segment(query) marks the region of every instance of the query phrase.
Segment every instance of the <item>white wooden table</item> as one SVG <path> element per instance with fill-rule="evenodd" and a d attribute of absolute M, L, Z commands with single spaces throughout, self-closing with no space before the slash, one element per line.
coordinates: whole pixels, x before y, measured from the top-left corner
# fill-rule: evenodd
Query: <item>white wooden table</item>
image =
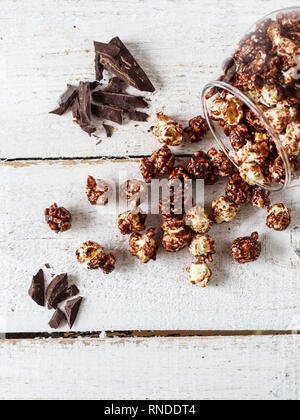
<path fill-rule="evenodd" d="M 265 226 L 265 213 L 246 206 L 233 224 L 213 228 L 212 235 L 216 238 L 219 250 L 213 266 L 214 276 L 210 286 L 204 289 L 190 285 L 185 270 L 191 260 L 187 250 L 173 256 L 160 250 L 157 261 L 144 266 L 128 254 L 128 238 L 119 234 L 114 215 L 103 215 L 89 205 L 84 192 L 87 175 L 116 180 L 120 171 L 126 171 L 131 178 L 139 177 L 139 157 L 153 153 L 158 143 L 148 131 L 155 119 L 155 113 L 161 109 L 185 123 L 201 110 L 200 97 L 202 86 L 212 79 L 226 53 L 258 18 L 275 9 L 290 5 L 284 0 L 242 1 L 225 0 L 73 0 L 1 0 L 0 31 L 1 134 L 0 145 L 1 202 L 0 249 L 1 256 L 0 331 L 8 335 L 0 343 L 0 399 L 63 398 L 86 399 L 94 398 L 239 399 L 298 399 L 300 390 L 300 338 L 290 331 L 300 329 L 299 282 L 300 261 L 290 248 L 290 232 L 272 233 Z M 90 139 L 72 123 L 70 115 L 59 118 L 48 114 L 67 83 L 93 79 L 93 40 L 108 41 L 117 34 L 128 45 L 158 90 L 151 98 L 150 123 L 130 123 L 116 128 L 113 138 L 107 139 L 99 128 L 99 139 Z M 46 271 L 48 281 L 52 273 L 68 272 L 85 298 L 81 313 L 73 329 L 81 334 L 89 331 L 104 332 L 91 337 L 66 339 L 67 328 L 59 329 L 59 338 L 31 339 L 51 332 L 47 326 L 51 313 L 33 304 L 27 294 L 32 275 L 48 262 L 52 269 Z M 109 277 L 81 269 L 74 257 L 74 251 L 84 240 L 95 240 L 117 255 L 117 268 Z M 250 234 L 254 229 L 260 232 L 263 243 L 262 257 L 254 264 L 239 266 L 232 262 L 228 251 L 231 241 L 237 237 Z M 61 235 L 52 234 L 43 221 L 42 210 L 55 201 L 68 208 L 74 216 L 73 229 Z M 296 212 L 300 205 L 298 190 L 273 196 L 274 201 L 283 201 Z M 224 188 L 222 184 L 206 189 L 206 203 L 217 197 Z M 184 145 L 176 150 L 177 156 L 190 154 L 200 147 Z M 211 147 L 212 140 L 209 136 L 202 147 Z"/>

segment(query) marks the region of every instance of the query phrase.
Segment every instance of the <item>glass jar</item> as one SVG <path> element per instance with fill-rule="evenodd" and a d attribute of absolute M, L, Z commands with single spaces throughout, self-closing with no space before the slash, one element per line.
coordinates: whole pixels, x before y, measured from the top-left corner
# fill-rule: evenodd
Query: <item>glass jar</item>
<path fill-rule="evenodd" d="M 276 11 L 261 19 L 249 33 L 242 39 L 233 55 L 224 62 L 222 76 L 205 86 L 202 95 L 203 110 L 209 126 L 218 144 L 239 170 L 241 177 L 251 185 L 257 185 L 269 191 L 279 191 L 286 188 L 300 185 L 300 20 L 300 6 Z"/>

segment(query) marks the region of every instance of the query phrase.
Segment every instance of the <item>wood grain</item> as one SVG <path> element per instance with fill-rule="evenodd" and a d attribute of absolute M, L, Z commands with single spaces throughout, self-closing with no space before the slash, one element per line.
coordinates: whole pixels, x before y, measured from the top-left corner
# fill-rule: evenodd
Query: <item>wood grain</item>
<path fill-rule="evenodd" d="M 28 2 L 21 0 L 1 0 L 0 47 L 1 121 L 0 158 L 115 156 L 150 155 L 157 146 L 157 141 L 148 131 L 155 119 L 155 113 L 162 110 L 177 118 L 184 123 L 201 111 L 200 97 L 204 85 L 214 79 L 223 60 L 230 54 L 240 38 L 259 18 L 277 8 L 289 6 L 285 0 L 263 0 L 258 3 L 254 0 L 238 2 L 233 0 L 220 1 L 216 0 L 132 0 L 128 1 L 116 0 L 35 0 Z M 93 40 L 106 42 L 116 35 L 120 36 L 148 74 L 157 89 L 155 95 L 145 95 L 151 100 L 150 107 L 151 120 L 147 123 L 127 123 L 122 127 L 116 127 L 113 139 L 106 139 L 101 120 L 98 124 L 98 138 L 90 138 L 73 123 L 71 115 L 60 117 L 48 114 L 56 105 L 56 100 L 65 89 L 66 83 L 77 83 L 81 80 L 94 80 L 93 58 Z M 183 145 L 177 149 L 177 153 L 188 153 L 200 147 Z M 137 92 L 133 89 L 129 89 L 132 94 Z"/>
<path fill-rule="evenodd" d="M 48 322 L 52 313 L 37 306 L 26 296 L 32 275 L 49 262 L 51 270 L 45 269 L 48 283 L 52 274 L 69 273 L 71 280 L 77 284 L 85 301 L 74 331 L 131 330 L 281 330 L 300 329 L 299 308 L 299 271 L 300 261 L 290 248 L 290 231 L 279 233 L 269 231 L 265 225 L 266 211 L 245 206 L 233 224 L 212 227 L 211 235 L 216 238 L 218 251 L 212 267 L 213 276 L 210 286 L 206 289 L 191 285 L 185 269 L 193 260 L 187 249 L 172 256 L 160 248 L 157 261 L 145 266 L 128 253 L 128 237 L 119 234 L 116 221 L 118 212 L 109 207 L 104 209 L 90 206 L 85 195 L 86 176 L 91 175 L 111 181 L 139 178 L 139 164 L 137 160 L 119 161 L 73 161 L 17 162 L 2 164 L 1 169 L 2 187 L 0 191 L 1 208 L 0 241 L 0 250 L 2 261 L 0 304 L 0 331 L 11 332 L 49 332 Z M 116 271 L 106 277 L 100 272 L 88 272 L 81 268 L 74 257 L 75 250 L 86 240 L 98 240 L 108 251 L 116 253 L 117 261 Z M 242 266 L 233 262 L 230 256 L 230 244 L 236 237 L 248 235 L 256 229 L 259 233 L 264 246 L 261 258 L 255 263 Z M 70 231 L 57 235 L 48 228 L 43 218 L 43 210 L 55 201 L 70 210 L 73 215 L 73 226 Z M 211 200 L 220 196 L 225 187 L 222 182 L 206 189 L 205 197 L 208 211 Z M 291 191 L 291 196 L 285 194 L 285 203 L 296 209 L 300 202 Z M 161 221 L 159 216 L 149 216 L 147 226 L 155 225 L 159 228 Z M 274 202 L 282 202 L 282 196 L 274 196 Z"/>
<path fill-rule="evenodd" d="M 74 400 L 107 399 L 172 399 L 215 400 L 220 399 L 239 400 L 291 400 L 299 398 L 300 336 L 295 336 L 263 337 L 172 338 L 124 339 L 40 340 L 0 341 L 1 372 L 0 379 L 0 395 L 3 400 L 14 399 L 29 400 L 44 399 Z"/>

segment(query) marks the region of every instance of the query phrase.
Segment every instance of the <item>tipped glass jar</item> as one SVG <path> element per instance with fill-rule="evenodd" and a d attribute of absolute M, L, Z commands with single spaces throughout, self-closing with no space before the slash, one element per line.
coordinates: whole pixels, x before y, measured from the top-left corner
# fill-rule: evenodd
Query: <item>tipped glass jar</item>
<path fill-rule="evenodd" d="M 203 109 L 210 128 L 219 145 L 237 167 L 242 178 L 251 185 L 258 185 L 270 191 L 279 191 L 285 188 L 300 185 L 300 8 L 294 7 L 273 12 L 258 22 L 252 31 L 242 39 L 233 55 L 227 58 L 223 66 L 223 73 L 217 80 L 210 83 L 205 87 L 202 96 Z"/>

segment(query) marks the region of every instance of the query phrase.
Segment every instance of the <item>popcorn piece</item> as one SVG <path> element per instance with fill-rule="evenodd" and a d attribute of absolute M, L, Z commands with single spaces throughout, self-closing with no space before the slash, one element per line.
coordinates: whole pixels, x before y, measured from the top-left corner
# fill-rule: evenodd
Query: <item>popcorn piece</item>
<path fill-rule="evenodd" d="M 218 121 L 222 123 L 227 123 L 231 125 L 238 125 L 244 117 L 243 105 L 241 101 L 237 98 L 233 97 L 229 99 L 224 99 L 219 95 L 212 103 L 210 109 L 212 119 Z"/>
<path fill-rule="evenodd" d="M 143 182 L 136 180 L 128 180 L 120 187 L 121 195 L 122 199 L 127 202 L 130 206 L 135 207 L 137 207 L 146 200 L 146 186 Z"/>
<path fill-rule="evenodd" d="M 213 221 L 204 210 L 201 206 L 197 205 L 190 210 L 190 211 L 186 213 L 185 218 L 185 224 L 197 233 L 201 234 L 205 234 L 209 232 L 211 228 L 214 223 Z"/>
<path fill-rule="evenodd" d="M 228 223 L 232 222 L 235 218 L 237 214 L 237 213 L 240 209 L 240 206 L 230 201 L 228 197 L 221 197 L 221 198 L 212 202 L 212 207 L 214 214 L 215 221 L 218 225 L 224 222 Z"/>
<path fill-rule="evenodd" d="M 155 227 L 152 227 L 143 235 L 139 233 L 133 233 L 130 238 L 129 244 L 130 248 L 129 249 L 132 255 L 141 260 L 141 262 L 146 264 L 151 260 L 156 260 L 156 257 L 158 248 L 158 244 L 154 238 L 155 236 Z"/>
<path fill-rule="evenodd" d="M 277 16 L 277 21 L 281 28 L 285 31 L 295 31 L 300 32 L 300 12 L 295 10 L 295 11 L 288 12 L 284 13 L 279 13 Z"/>
<path fill-rule="evenodd" d="M 141 168 L 141 172 L 144 178 L 145 182 L 150 183 L 155 175 L 165 175 L 171 172 L 174 166 L 175 158 L 170 149 L 166 145 L 164 147 L 155 151 L 150 158 L 146 158 L 142 159 Z"/>
<path fill-rule="evenodd" d="M 297 46 L 293 41 L 286 37 L 282 36 L 280 29 L 280 28 L 275 22 L 274 24 L 270 26 L 268 30 L 268 34 L 270 38 L 272 41 L 273 45 L 277 50 L 277 54 L 280 56 L 291 56 L 296 55 L 297 51 Z"/>
<path fill-rule="evenodd" d="M 162 226 L 163 233 L 164 232 L 162 244 L 165 250 L 172 253 L 177 252 L 183 249 L 188 246 L 191 240 L 191 233 L 185 226 L 184 220 L 166 219 Z"/>
<path fill-rule="evenodd" d="M 190 143 L 195 143 L 200 141 L 204 138 L 208 131 L 208 126 L 206 121 L 203 117 L 199 116 L 196 117 L 189 121 L 189 127 L 184 130 L 188 134 Z"/>
<path fill-rule="evenodd" d="M 105 274 L 111 273 L 115 268 L 116 259 L 113 254 L 108 254 L 110 255 L 105 254 L 104 249 L 96 242 L 90 241 L 83 243 L 81 247 L 76 251 L 76 256 L 78 261 L 81 265 L 87 269 L 94 270 L 101 268 Z"/>
<path fill-rule="evenodd" d="M 226 188 L 226 193 L 229 199 L 233 201 L 236 204 L 242 204 L 250 202 L 250 201 L 252 197 L 252 191 L 251 187 L 248 183 L 244 181 L 238 173 L 235 173 L 230 179 L 228 184 Z"/>
<path fill-rule="evenodd" d="M 280 101 L 275 108 L 272 108 L 264 112 L 265 117 L 269 120 L 271 124 L 276 131 L 276 132 L 280 134 L 283 130 L 287 128 L 288 124 L 295 118 L 297 114 L 297 110 L 289 105 L 288 101 Z"/>
<path fill-rule="evenodd" d="M 281 203 L 282 204 L 276 204 L 268 208 L 268 212 L 269 214 L 267 218 L 267 226 L 271 229 L 273 229 L 277 231 L 283 231 L 287 229 L 291 222 L 291 211 L 287 208 Z"/>
<path fill-rule="evenodd" d="M 270 192 L 258 187 L 255 187 L 253 190 L 252 205 L 256 207 L 262 208 L 266 208 L 270 206 L 271 202 L 270 201 Z"/>
<path fill-rule="evenodd" d="M 106 205 L 109 201 L 112 195 L 112 187 L 104 181 L 100 179 L 96 179 L 89 175 L 87 179 L 86 194 L 91 205 Z"/>
<path fill-rule="evenodd" d="M 245 237 L 239 238 L 234 241 L 232 245 L 232 256 L 234 260 L 240 264 L 250 263 L 256 261 L 260 257 L 261 251 L 261 244 L 258 240 L 259 234 L 256 232 L 249 237 Z"/>
<path fill-rule="evenodd" d="M 246 119 L 249 125 L 253 127 L 255 130 L 259 131 L 263 131 L 265 130 L 265 126 L 252 110 L 249 109 L 246 113 Z"/>
<path fill-rule="evenodd" d="M 191 254 L 198 259 L 208 259 L 211 263 L 213 259 L 212 255 L 216 253 L 216 245 L 215 240 L 208 235 L 197 235 L 192 241 L 189 248 Z"/>
<path fill-rule="evenodd" d="M 248 129 L 245 124 L 240 124 L 232 128 L 230 125 L 229 132 L 229 138 L 233 149 L 238 150 L 244 146 L 248 141 L 251 141 L 251 136 Z"/>
<path fill-rule="evenodd" d="M 275 159 L 275 160 L 270 162 L 269 165 L 269 172 L 271 176 L 274 181 L 280 184 L 284 184 L 285 182 L 286 174 L 284 164 L 280 156 Z"/>
<path fill-rule="evenodd" d="M 140 232 L 145 230 L 145 224 L 147 216 L 147 215 L 143 213 L 139 210 L 135 211 L 128 211 L 124 213 L 119 215 L 118 220 L 118 226 L 120 230 L 120 232 L 124 235 L 130 234 L 135 231 L 136 231 Z"/>
<path fill-rule="evenodd" d="M 255 162 L 262 166 L 264 166 L 269 156 L 270 152 L 270 147 L 268 141 L 262 141 L 258 142 L 247 142 L 246 145 L 237 151 L 233 152 L 230 152 L 230 156 L 233 161 L 238 165 L 240 165 L 245 162 Z"/>
<path fill-rule="evenodd" d="M 208 152 L 207 154 L 213 165 L 215 174 L 224 177 L 230 176 L 235 172 L 235 168 L 231 161 L 228 158 L 223 151 L 219 150 L 218 152 L 215 148 L 211 148 Z"/>
<path fill-rule="evenodd" d="M 260 102 L 264 105 L 271 107 L 276 106 L 278 102 L 282 100 L 283 96 L 283 95 L 282 91 L 278 85 L 264 85 L 262 89 L 261 94 Z"/>
<path fill-rule="evenodd" d="M 212 176 L 214 171 L 214 168 L 208 156 L 205 152 L 201 151 L 199 151 L 194 154 L 191 158 L 188 164 L 187 169 L 189 174 L 193 177 L 197 179 L 202 179 L 207 180 L 211 179 Z"/>
<path fill-rule="evenodd" d="M 51 230 L 55 231 L 57 233 L 66 231 L 70 229 L 71 227 L 72 217 L 70 212 L 63 207 L 58 207 L 56 203 L 54 203 L 51 207 L 44 210 L 45 219 L 47 223 Z"/>
<path fill-rule="evenodd" d="M 202 260 L 191 264 L 191 266 L 187 268 L 187 270 L 190 274 L 190 278 L 193 285 L 200 284 L 201 287 L 206 288 L 212 276 L 212 272 L 208 265 L 205 261 Z"/>
<path fill-rule="evenodd" d="M 299 157 L 300 155 L 300 123 L 298 122 L 293 122 L 288 125 L 286 129 L 286 133 L 280 136 L 280 139 L 285 149 L 289 156 L 294 156 Z"/>
<path fill-rule="evenodd" d="M 157 114 L 158 123 L 153 130 L 153 134 L 157 137 L 159 142 L 166 145 L 171 146 L 177 146 L 181 144 L 183 140 L 183 129 L 181 125 L 177 121 L 166 116 L 161 112 Z"/>
<path fill-rule="evenodd" d="M 241 178 L 248 184 L 253 186 L 258 185 L 266 185 L 270 184 L 270 179 L 269 179 L 265 176 L 263 168 L 258 164 L 255 162 L 245 162 L 240 166 L 239 171 Z"/>

